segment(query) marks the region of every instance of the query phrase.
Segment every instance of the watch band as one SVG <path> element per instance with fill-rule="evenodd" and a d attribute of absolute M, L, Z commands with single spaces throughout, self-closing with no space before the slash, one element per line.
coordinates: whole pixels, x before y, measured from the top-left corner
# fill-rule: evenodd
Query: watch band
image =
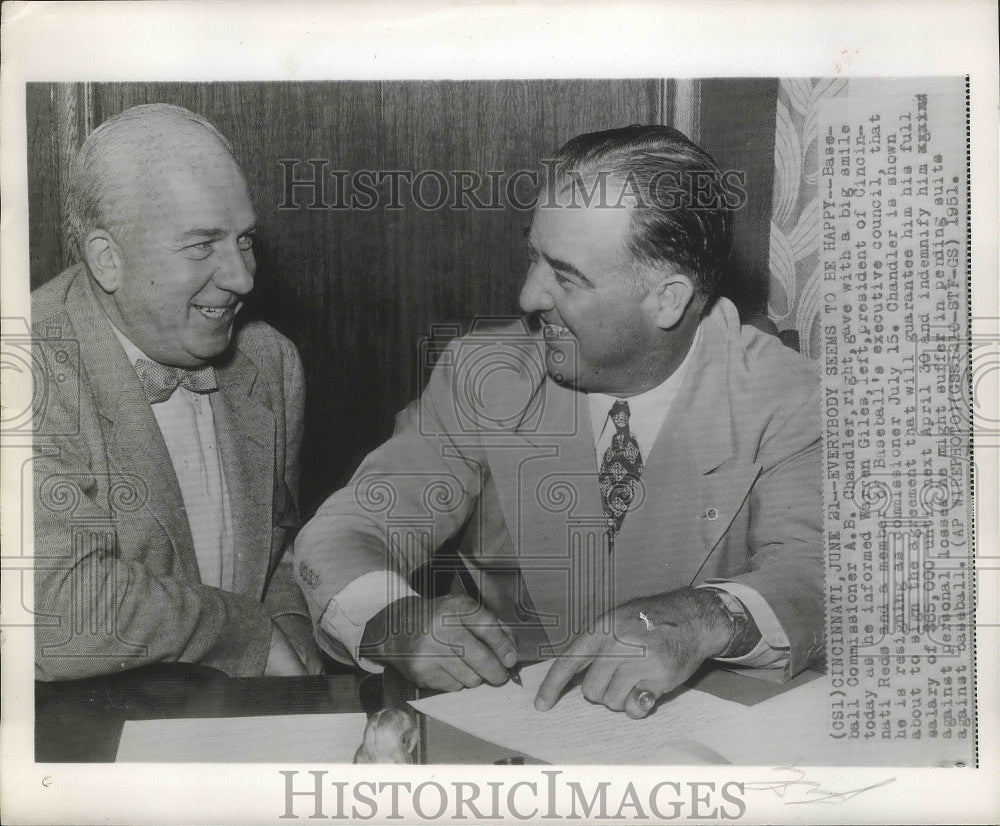
<path fill-rule="evenodd" d="M 742 644 L 746 630 L 751 621 L 750 615 L 740 600 L 727 591 L 715 588 L 708 588 L 721 604 L 730 622 L 731 630 L 729 641 L 724 651 L 715 657 L 720 658 L 729 658 L 745 653 L 737 650 Z"/>

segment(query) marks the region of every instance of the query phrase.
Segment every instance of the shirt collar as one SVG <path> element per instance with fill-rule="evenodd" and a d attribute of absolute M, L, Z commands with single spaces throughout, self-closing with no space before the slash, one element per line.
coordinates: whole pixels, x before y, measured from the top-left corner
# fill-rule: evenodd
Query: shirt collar
<path fill-rule="evenodd" d="M 629 404 L 629 428 L 638 441 L 641 450 L 648 455 L 672 404 L 681 386 L 693 360 L 693 354 L 699 345 L 702 335 L 700 324 L 685 357 L 674 372 L 661 384 L 638 395 L 624 398 Z M 608 421 L 608 415 L 613 404 L 622 397 L 595 392 L 587 394 L 595 442 L 599 441 Z"/>
<path fill-rule="evenodd" d="M 143 359 L 150 361 L 156 361 L 148 356 L 121 331 L 117 328 L 115 324 L 108 319 L 108 321 L 116 337 L 122 346 L 133 368 L 138 360 Z"/>

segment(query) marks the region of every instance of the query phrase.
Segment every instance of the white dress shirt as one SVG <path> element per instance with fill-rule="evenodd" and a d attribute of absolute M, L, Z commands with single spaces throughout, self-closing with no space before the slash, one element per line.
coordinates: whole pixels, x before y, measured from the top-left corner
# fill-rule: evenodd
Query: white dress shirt
<path fill-rule="evenodd" d="M 367 622 L 391 602 L 403 597 L 417 595 L 405 580 L 391 571 L 379 571 L 363 575 L 346 586 L 328 605 L 321 619 L 321 627 L 329 634 L 342 642 L 361 665 L 369 671 L 378 671 L 382 668 L 369 660 L 358 659 L 358 650 Z M 727 591 L 741 601 L 760 629 L 762 638 L 753 650 L 742 656 L 720 660 L 725 663 L 753 667 L 781 667 L 788 661 L 789 641 L 773 610 L 755 590 L 741 583 L 714 580 L 699 587 L 710 587 Z M 649 456 L 657 437 L 667 418 L 670 407 L 690 368 L 693 354 L 701 339 L 700 326 L 686 357 L 679 367 L 661 384 L 641 394 L 626 398 L 630 411 L 629 429 L 636 439 L 643 457 Z M 599 472 L 604 453 L 611 443 L 616 428 L 608 423 L 611 407 L 619 398 L 600 393 L 588 393 L 587 397 Z"/>
<path fill-rule="evenodd" d="M 233 558 L 232 515 L 228 488 L 216 434 L 210 394 L 193 392 L 179 385 L 168 400 L 151 405 L 179 484 L 192 537 L 202 583 L 231 591 L 233 587 Z M 112 324 L 113 329 L 133 366 L 140 359 L 152 360 Z"/>

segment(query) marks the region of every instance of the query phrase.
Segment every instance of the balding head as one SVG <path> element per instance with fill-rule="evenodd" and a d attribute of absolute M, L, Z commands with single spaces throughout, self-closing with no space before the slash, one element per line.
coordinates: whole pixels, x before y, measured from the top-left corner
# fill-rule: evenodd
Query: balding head
<path fill-rule="evenodd" d="M 126 232 L 135 217 L 135 205 L 149 195 L 158 182 L 171 177 L 178 167 L 192 169 L 221 153 L 232 159 L 232 146 L 226 138 L 202 116 L 181 107 L 158 103 L 133 107 L 104 122 L 87 137 L 72 165 L 69 186 L 69 213 L 66 233 L 71 253 L 82 260 L 85 240 L 91 229 L 100 228 L 119 234 Z"/>

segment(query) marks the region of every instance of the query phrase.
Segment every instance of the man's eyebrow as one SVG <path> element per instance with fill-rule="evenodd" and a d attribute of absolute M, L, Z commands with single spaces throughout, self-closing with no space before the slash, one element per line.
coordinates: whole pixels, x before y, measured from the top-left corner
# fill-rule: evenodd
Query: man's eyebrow
<path fill-rule="evenodd" d="M 560 259 L 550 257 L 549 255 L 542 253 L 542 256 L 552 269 L 568 273 L 573 275 L 587 286 L 593 286 L 593 282 L 582 273 L 578 268 L 571 264 Z"/>
<path fill-rule="evenodd" d="M 588 278 L 576 267 L 568 262 L 550 256 L 544 253 L 540 253 L 541 256 L 549 265 L 553 269 L 573 275 L 587 287 L 594 287 L 593 282 Z M 523 235 L 530 250 L 535 251 L 535 247 L 530 238 L 530 226 L 523 227 Z"/>
<path fill-rule="evenodd" d="M 181 242 L 196 239 L 211 240 L 221 240 L 229 235 L 229 231 L 222 228 L 194 228 L 184 232 L 180 237 Z M 239 232 L 237 236 L 241 237 L 245 235 L 252 234 L 258 229 L 256 223 Z"/>
<path fill-rule="evenodd" d="M 221 228 L 196 228 L 185 231 L 180 237 L 181 241 L 195 239 L 195 238 L 209 240 L 218 240 L 227 236 L 227 231 Z"/>

